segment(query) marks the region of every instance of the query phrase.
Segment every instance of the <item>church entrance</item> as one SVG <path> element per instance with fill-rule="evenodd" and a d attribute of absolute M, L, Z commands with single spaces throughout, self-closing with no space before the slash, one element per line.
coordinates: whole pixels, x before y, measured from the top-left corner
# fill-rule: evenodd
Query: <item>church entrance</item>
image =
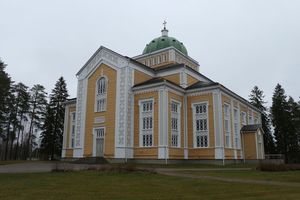
<path fill-rule="evenodd" d="M 104 128 L 98 128 L 93 130 L 96 132 L 94 132 L 95 142 L 95 144 L 94 142 L 96 148 L 95 149 L 96 153 L 95 151 L 95 156 L 98 157 L 103 157 L 104 155 Z"/>

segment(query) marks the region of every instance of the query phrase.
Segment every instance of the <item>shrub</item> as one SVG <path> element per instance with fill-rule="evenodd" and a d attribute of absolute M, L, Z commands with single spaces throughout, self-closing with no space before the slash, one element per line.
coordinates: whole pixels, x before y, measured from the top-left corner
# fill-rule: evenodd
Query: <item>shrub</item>
<path fill-rule="evenodd" d="M 288 170 L 285 164 L 274 164 L 268 163 L 270 164 L 266 163 L 261 163 L 258 167 L 259 170 L 264 171 L 286 171 Z"/>

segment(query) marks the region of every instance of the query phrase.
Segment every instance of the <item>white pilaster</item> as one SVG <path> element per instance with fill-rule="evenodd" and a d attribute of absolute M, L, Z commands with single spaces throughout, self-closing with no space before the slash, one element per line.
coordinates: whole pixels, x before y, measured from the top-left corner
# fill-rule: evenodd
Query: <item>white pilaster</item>
<path fill-rule="evenodd" d="M 159 91 L 159 120 L 159 130 L 158 153 L 158 159 L 165 159 L 169 158 L 168 145 L 168 106 L 169 108 L 168 99 L 168 90 L 165 88 L 167 87 L 162 87 Z"/>
<path fill-rule="evenodd" d="M 214 119 L 214 123 L 215 141 L 215 159 L 223 159 L 224 157 L 224 147 L 223 126 L 223 122 L 222 111 L 223 113 L 222 105 L 221 94 L 219 90 L 217 90 L 213 92 L 213 103 Z"/>
<path fill-rule="evenodd" d="M 183 102 L 184 110 L 183 108 L 184 112 L 184 136 L 183 140 L 184 138 L 183 143 L 184 141 L 183 145 L 184 143 L 184 159 L 188 159 L 188 138 L 187 123 L 187 108 L 188 110 L 187 101 L 187 95 L 184 95 Z"/>

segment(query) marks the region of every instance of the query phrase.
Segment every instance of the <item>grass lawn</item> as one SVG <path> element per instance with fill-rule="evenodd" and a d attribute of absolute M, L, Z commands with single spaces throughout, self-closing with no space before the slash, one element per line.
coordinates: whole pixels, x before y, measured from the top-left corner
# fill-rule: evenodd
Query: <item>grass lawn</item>
<path fill-rule="evenodd" d="M 224 200 L 243 199 L 299 199 L 300 192 L 299 188 L 292 187 L 246 184 L 236 184 L 213 181 L 193 179 L 189 178 L 171 177 L 157 174 L 143 173 L 120 173 L 106 172 L 83 171 L 79 172 L 68 172 L 64 173 L 60 172 L 27 174 L 0 174 L 0 200 L 13 199 L 73 199 L 71 200 L 82 199 L 86 200 L 95 199 L 120 199 L 124 200 L 128 199 L 132 200 L 157 199 L 213 199 L 215 200 L 220 199 Z"/>
<path fill-rule="evenodd" d="M 274 172 L 266 172 L 254 170 L 244 171 L 227 171 L 223 170 L 225 171 L 196 171 L 198 172 L 192 171 L 185 171 L 181 173 L 184 173 L 202 176 L 208 176 L 221 177 L 232 178 L 252 180 L 262 180 L 288 182 L 295 182 L 300 183 L 300 171 L 294 171 Z"/>

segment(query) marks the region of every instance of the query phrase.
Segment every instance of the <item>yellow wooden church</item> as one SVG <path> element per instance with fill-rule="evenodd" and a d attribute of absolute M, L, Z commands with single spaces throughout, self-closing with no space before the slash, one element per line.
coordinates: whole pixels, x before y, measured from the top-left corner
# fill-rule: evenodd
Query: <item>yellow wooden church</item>
<path fill-rule="evenodd" d="M 65 104 L 65 117 L 62 158 L 72 158 L 101 157 L 111 160 L 162 161 L 221 161 L 228 160 L 235 161 L 264 159 L 263 132 L 260 125 L 261 121 L 260 111 L 246 100 L 217 82 L 210 79 L 199 72 L 199 63 L 188 55 L 188 52 L 183 43 L 173 37 L 168 36 L 168 30 L 164 26 L 161 36 L 150 41 L 146 46 L 142 54 L 132 58 L 122 55 L 102 46 L 98 49 L 78 72 L 77 98 L 68 100 Z"/>

